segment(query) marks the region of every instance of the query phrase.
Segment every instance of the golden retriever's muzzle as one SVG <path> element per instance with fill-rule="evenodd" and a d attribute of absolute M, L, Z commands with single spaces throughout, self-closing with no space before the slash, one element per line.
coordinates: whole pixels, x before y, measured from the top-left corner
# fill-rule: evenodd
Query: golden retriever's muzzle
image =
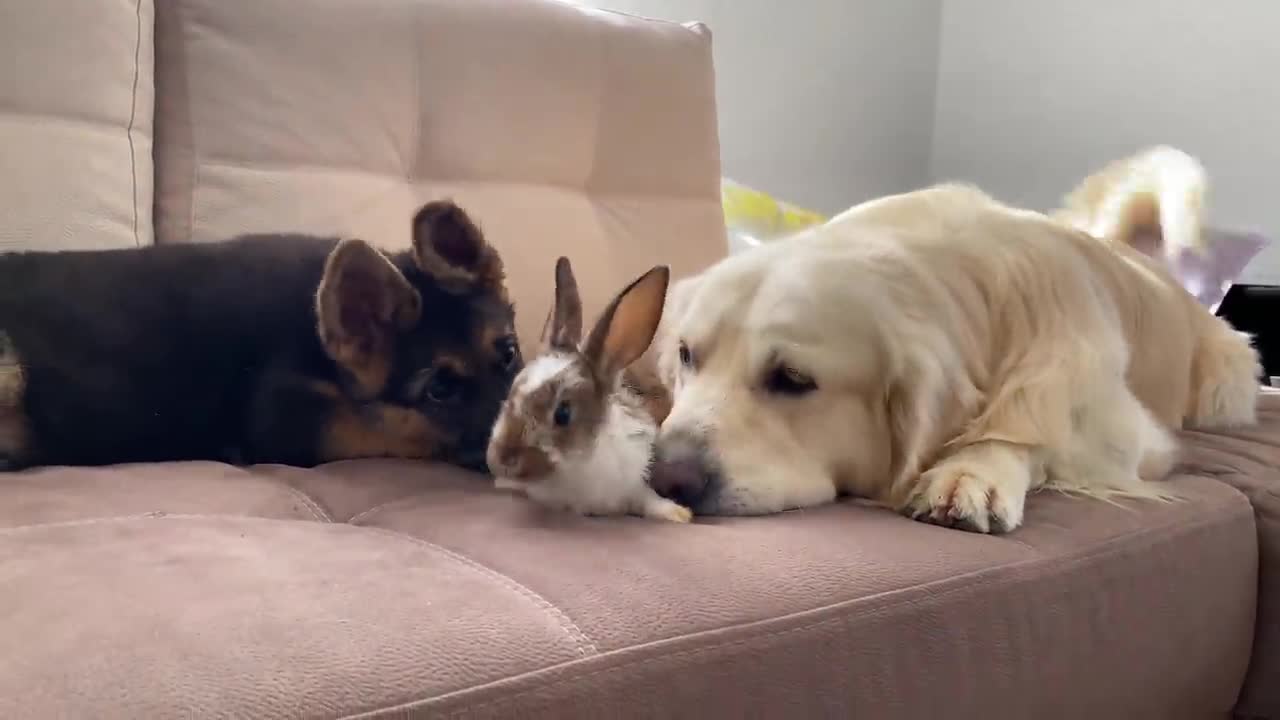
<path fill-rule="evenodd" d="M 719 468 L 712 457 L 705 439 L 688 432 L 678 431 L 662 434 L 655 445 L 655 460 L 650 479 L 650 485 L 660 495 L 690 508 L 696 513 L 709 514 L 714 512 L 715 499 L 720 486 Z"/>

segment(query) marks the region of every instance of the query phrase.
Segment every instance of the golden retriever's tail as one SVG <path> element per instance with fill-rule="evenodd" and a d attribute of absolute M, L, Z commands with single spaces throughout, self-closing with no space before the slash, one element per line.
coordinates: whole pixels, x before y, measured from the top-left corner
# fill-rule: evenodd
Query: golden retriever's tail
<path fill-rule="evenodd" d="M 1205 323 L 1199 338 L 1193 362 L 1191 409 L 1187 412 L 1190 426 L 1201 428 L 1226 428 L 1248 426 L 1256 423 L 1256 412 L 1262 369 L 1258 354 L 1248 334 L 1237 331 L 1220 318 L 1204 314 Z"/>
<path fill-rule="evenodd" d="M 1185 152 L 1169 146 L 1157 146 L 1116 162 L 1087 178 L 1065 198 L 1063 208 L 1055 213 L 1054 217 L 1103 240 L 1132 246 L 1150 255 L 1162 254 L 1171 260 L 1187 252 L 1203 253 L 1206 248 L 1202 231 L 1207 191 L 1207 176 L 1200 162 Z"/>

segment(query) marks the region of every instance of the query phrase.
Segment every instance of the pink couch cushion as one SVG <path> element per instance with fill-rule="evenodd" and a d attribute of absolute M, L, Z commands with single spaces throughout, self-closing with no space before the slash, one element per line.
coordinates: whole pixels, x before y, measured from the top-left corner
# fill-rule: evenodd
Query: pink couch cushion
<path fill-rule="evenodd" d="M 152 222 L 153 8 L 152 0 L 77 0 L 73 3 L 45 2 L 6 2 L 0 14 L 0 38 L 4 71 L 0 73 L 0 239 L 0 252 L 15 250 L 97 249 L 146 245 L 153 242 Z"/>
<path fill-rule="evenodd" d="M 656 263 L 669 263 L 677 276 L 697 270 L 726 254 L 727 244 L 719 201 L 719 162 L 710 39 L 704 28 L 649 21 L 548 0 L 262 0 L 252 3 L 211 0 L 173 0 L 160 4 L 158 21 L 157 224 L 159 242 L 204 242 L 247 231 L 290 231 L 357 236 L 388 248 L 407 245 L 411 212 L 428 199 L 450 195 L 474 213 L 506 261 L 526 348 L 536 339 L 550 304 L 554 259 L 561 253 L 573 257 L 587 310 L 594 313 L 631 278 Z"/>
<path fill-rule="evenodd" d="M 1213 477 L 1235 488 L 1248 497 L 1254 509 L 1259 548 L 1259 592 L 1255 642 L 1248 681 L 1241 695 L 1239 710 L 1242 716 L 1264 718 L 1280 717 L 1280 390 L 1268 390 L 1261 407 L 1259 427 L 1216 433 L 1186 433 L 1196 450 L 1192 460 L 1197 472 Z"/>
<path fill-rule="evenodd" d="M 169 717 L 217 711 L 230 717 L 679 717 L 1034 717 L 1221 717 L 1236 701 L 1253 641 L 1258 557 L 1253 512 L 1244 496 L 1218 480 L 1187 474 L 1172 480 L 1188 499 L 1180 503 L 1112 505 L 1051 495 L 1032 497 L 1025 527 L 1005 537 L 987 537 L 929 526 L 851 503 L 763 518 L 703 519 L 688 527 L 635 519 L 584 519 L 546 513 L 462 471 L 404 462 L 353 461 L 307 470 L 270 466 L 240 469 L 209 463 L 38 470 L 0 476 L 0 633 L 17 652 L 0 653 L 0 717 Z M 1268 426 L 1227 456 L 1245 459 L 1280 436 L 1274 417 L 1280 402 L 1268 399 Z M 1193 437 L 1192 464 L 1209 467 L 1208 441 Z"/>

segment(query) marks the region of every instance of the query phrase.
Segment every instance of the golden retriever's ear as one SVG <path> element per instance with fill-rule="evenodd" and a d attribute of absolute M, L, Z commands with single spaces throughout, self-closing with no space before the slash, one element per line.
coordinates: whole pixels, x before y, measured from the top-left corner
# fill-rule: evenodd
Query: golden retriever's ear
<path fill-rule="evenodd" d="M 651 356 L 651 362 L 655 365 L 656 376 L 668 390 L 674 390 L 679 368 L 679 339 L 676 335 L 677 329 L 689 305 L 695 290 L 701 282 L 702 276 L 698 275 L 682 279 L 671 284 L 666 297 L 665 306 L 654 343 L 656 350 Z"/>
<path fill-rule="evenodd" d="M 382 391 L 390 371 L 396 333 L 417 323 L 421 312 L 421 299 L 418 293 L 385 255 L 361 240 L 344 240 L 337 245 L 327 259 L 315 300 L 319 338 L 327 354 L 354 379 L 357 391 L 364 397 L 374 397 Z"/>
<path fill-rule="evenodd" d="M 890 444 L 891 500 L 896 503 L 905 501 L 922 471 L 935 459 L 926 455 L 926 449 L 935 443 L 947 390 L 943 381 L 943 371 L 935 364 L 911 367 L 892 380 L 886 390 L 885 404 Z"/>
<path fill-rule="evenodd" d="M 647 272 L 624 289 L 601 314 L 583 348 L 583 354 L 602 377 L 612 377 L 640 357 L 649 347 L 662 317 L 669 278 L 669 269 L 665 266 L 657 266 Z"/>
<path fill-rule="evenodd" d="M 452 292 L 463 292 L 474 289 L 497 293 L 505 297 L 505 277 L 503 265 L 497 251 L 488 244 L 478 226 L 463 209 L 451 201 L 443 200 L 428 203 L 420 208 L 413 218 L 413 253 L 416 264 L 421 271 L 432 277 L 445 289 Z"/>

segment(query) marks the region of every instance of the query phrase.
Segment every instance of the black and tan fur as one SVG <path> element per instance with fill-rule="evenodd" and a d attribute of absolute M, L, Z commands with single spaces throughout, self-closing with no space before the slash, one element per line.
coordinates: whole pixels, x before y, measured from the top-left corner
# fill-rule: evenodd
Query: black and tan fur
<path fill-rule="evenodd" d="M 273 462 L 307 466 L 333 460 L 377 456 L 439 459 L 480 469 L 490 427 L 515 374 L 522 368 L 501 261 L 463 210 L 447 201 L 424 205 L 413 217 L 413 249 L 387 254 L 364 242 L 293 235 L 253 235 L 216 243 L 86 252 L 0 254 L 0 465 L 98 464 L 189 459 Z"/>

